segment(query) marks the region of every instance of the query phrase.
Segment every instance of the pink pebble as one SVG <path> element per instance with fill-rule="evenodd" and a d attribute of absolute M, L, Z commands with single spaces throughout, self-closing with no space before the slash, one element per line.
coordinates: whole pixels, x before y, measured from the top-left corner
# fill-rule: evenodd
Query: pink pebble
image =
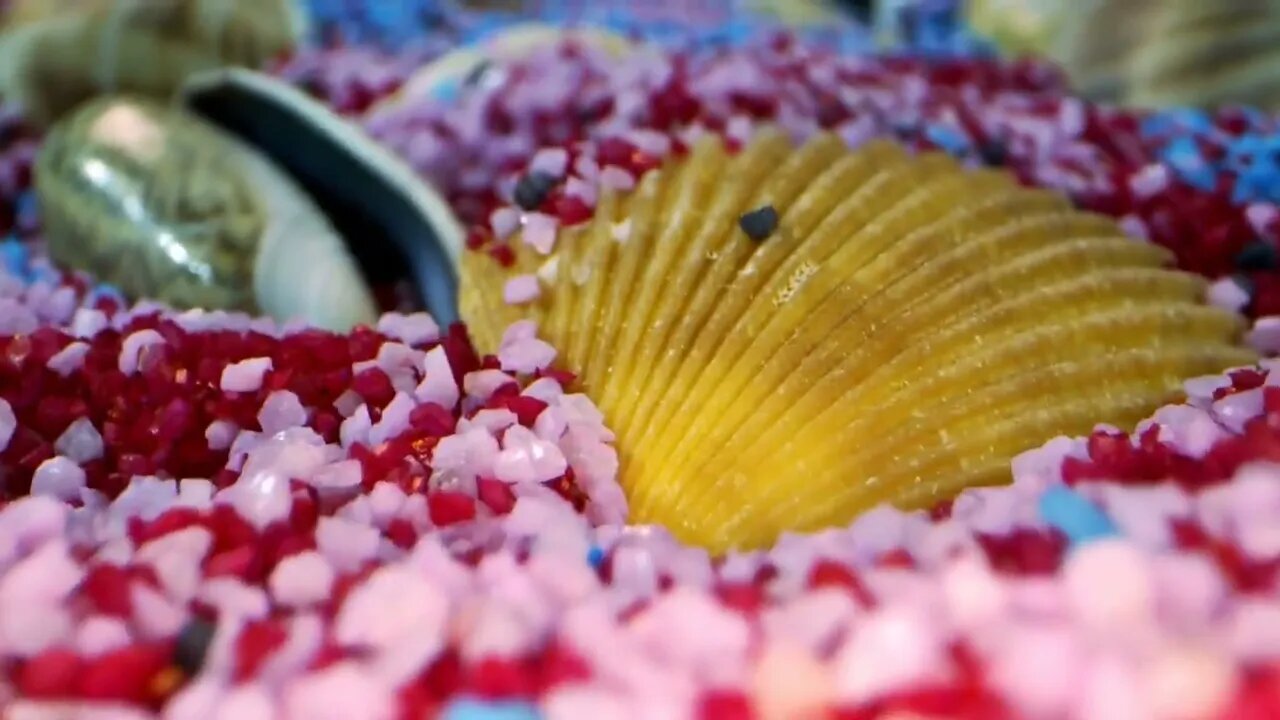
<path fill-rule="evenodd" d="M 1246 339 L 1250 346 L 1261 353 L 1269 355 L 1280 353 L 1280 316 L 1271 316 L 1257 319 L 1248 333 Z"/>
<path fill-rule="evenodd" d="M 991 674 L 993 684 L 1027 717 L 1065 717 L 1079 689 L 1087 658 L 1079 640 L 1069 628 L 1055 625 L 1019 625 L 1009 631 L 992 663 Z"/>
<path fill-rule="evenodd" d="M 518 423 L 518 416 L 513 412 L 505 408 L 486 408 L 478 411 L 469 419 L 462 419 L 458 421 L 457 428 L 458 432 L 464 432 L 472 428 L 480 428 L 494 436 L 498 436 L 509 427 Z"/>
<path fill-rule="evenodd" d="M 815 719 L 827 716 L 826 709 L 832 699 L 833 689 L 829 671 L 813 654 L 797 649 L 789 644 L 775 642 L 766 646 L 757 662 L 753 679 L 753 697 L 757 716 L 762 720 L 780 720 Z"/>
<path fill-rule="evenodd" d="M 145 348 L 153 345 L 164 344 L 165 340 L 158 332 L 152 329 L 144 329 L 132 333 L 126 337 L 122 343 L 118 361 L 118 369 L 126 375 L 132 375 L 137 372 L 141 353 Z"/>
<path fill-rule="evenodd" d="M 186 619 L 185 609 L 144 583 L 133 583 L 130 587 L 130 600 L 132 607 L 132 625 L 143 640 L 157 640 L 176 636 L 181 631 Z"/>
<path fill-rule="evenodd" d="M 555 407 L 548 407 L 536 417 L 533 429 L 535 434 L 540 438 L 552 442 L 558 442 L 567 430 L 568 424 L 559 408 Z"/>
<path fill-rule="evenodd" d="M 199 600 L 217 611 L 220 625 L 229 620 L 256 620 L 266 617 L 270 611 L 270 602 L 266 594 L 261 588 L 248 585 L 238 578 L 231 576 L 220 576 L 205 581 L 196 596 Z"/>
<path fill-rule="evenodd" d="M 185 603 L 195 595 L 201 579 L 200 567 L 213 545 L 213 536 L 205 527 L 195 526 L 172 532 L 150 541 L 138 548 L 133 561 L 148 565 L 153 568 L 160 583 L 170 598 Z"/>
<path fill-rule="evenodd" d="M 549 255 L 555 246 L 559 223 L 557 217 L 539 212 L 532 212 L 525 217 L 523 237 L 523 242 L 533 248 L 542 255 Z"/>
<path fill-rule="evenodd" d="M 77 652 L 87 657 L 93 657 L 128 645 L 132 640 L 128 627 L 124 621 L 116 617 L 101 615 L 95 615 L 84 620 L 76 630 L 74 642 L 74 647 Z"/>
<path fill-rule="evenodd" d="M 321 517 L 315 532 L 317 548 L 332 565 L 334 569 L 340 572 L 354 572 L 365 562 L 375 557 L 380 539 L 380 534 L 377 529 L 338 517 Z"/>
<path fill-rule="evenodd" d="M 1138 199 L 1145 200 L 1165 190 L 1170 183 L 1170 173 L 1165 165 L 1158 163 L 1144 167 L 1131 176 L 1129 182 L 1130 189 Z"/>
<path fill-rule="evenodd" d="M 1280 218 L 1280 211 L 1274 204 L 1259 202 L 1248 204 L 1245 210 L 1245 216 L 1255 234 L 1266 237 L 1271 232 L 1273 223 Z"/>
<path fill-rule="evenodd" d="M 435 587 L 428 578 L 407 566 L 389 565 L 376 570 L 366 581 L 351 592 L 334 621 L 334 637 L 340 644 L 374 651 L 374 666 L 382 665 L 378 674 L 397 684 L 415 675 L 444 648 L 450 611 L 448 597 Z"/>
<path fill-rule="evenodd" d="M 1150 486 L 1124 486 L 1108 483 L 1098 485 L 1096 492 L 1102 508 L 1124 535 L 1136 544 L 1151 549 L 1162 549 L 1170 547 L 1173 541 L 1171 524 L 1174 520 L 1190 517 L 1192 510 L 1192 500 L 1182 488 L 1172 483 Z"/>
<path fill-rule="evenodd" d="M 1077 618 L 1082 625 L 1104 636 L 1145 629 L 1151 622 L 1154 605 L 1154 591 L 1148 559 L 1130 543 L 1122 540 L 1105 539 L 1093 542 L 1075 549 L 1066 560 L 1063 570 L 1063 583 Z"/>
<path fill-rule="evenodd" d="M 497 354 L 501 367 L 504 371 L 525 374 L 530 374 L 549 367 L 557 355 L 555 348 L 548 343 L 535 337 L 514 339 L 509 341 L 505 339 L 500 346 Z"/>
<path fill-rule="evenodd" d="M 945 654 L 937 629 L 927 617 L 903 607 L 887 606 L 874 612 L 860 623 L 836 658 L 835 674 L 838 697 L 847 702 L 866 702 L 884 694 L 905 688 L 939 675 L 943 671 Z"/>
<path fill-rule="evenodd" d="M 1240 598 L 1232 610 L 1227 632 L 1227 646 L 1240 662 L 1248 664 L 1257 663 L 1271 663 L 1280 658 L 1280 606 L 1272 598 L 1254 597 Z"/>
<path fill-rule="evenodd" d="M 474 477 L 478 475 L 491 475 L 494 461 L 499 452 L 498 442 L 488 431 L 481 428 L 473 428 L 462 433 L 442 438 L 433 451 L 432 460 L 432 468 L 439 472 L 451 473 L 464 477 Z"/>
<path fill-rule="evenodd" d="M 503 294 L 504 302 L 510 305 L 522 305 L 537 299 L 541 294 L 541 290 L 537 276 L 533 274 L 522 274 L 509 279 L 504 286 Z"/>
<path fill-rule="evenodd" d="M 780 603 L 766 612 L 762 619 L 762 624 L 765 634 L 771 641 L 783 642 L 817 656 L 829 651 L 842 632 L 857 615 L 858 609 L 850 595 L 842 590 L 822 589 L 802 594 L 785 603 Z"/>
<path fill-rule="evenodd" d="M 385 528 L 397 515 L 404 507 L 408 498 L 404 491 L 394 482 L 382 481 L 376 483 L 372 489 L 367 495 L 370 510 L 375 524 L 381 528 Z"/>
<path fill-rule="evenodd" d="M 218 704 L 216 712 L 210 720 L 272 720 L 278 717 L 275 701 L 265 688 L 258 684 L 247 684 L 230 688 Z"/>
<path fill-rule="evenodd" d="M 460 397 L 460 392 L 443 347 L 436 347 L 426 353 L 423 362 L 424 378 L 414 391 L 414 396 L 419 402 L 434 403 L 448 410 L 453 410 L 457 404 Z"/>
<path fill-rule="evenodd" d="M 387 313 L 380 317 L 376 327 L 379 332 L 389 337 L 396 338 L 412 347 L 437 340 L 440 336 L 440 329 L 437 323 L 427 312 L 409 314 Z"/>
<path fill-rule="evenodd" d="M 272 572 L 268 582 L 270 592 L 275 602 L 283 606 L 297 609 L 321 602 L 328 598 L 335 578 L 335 573 L 323 555 L 315 551 L 306 551 L 286 558 L 280 561 Z"/>
<path fill-rule="evenodd" d="M 575 197 L 581 200 L 590 207 L 594 207 L 598 200 L 598 193 L 595 185 L 584 180 L 576 176 L 571 176 L 566 182 L 564 188 L 564 194 L 569 197 Z"/>
<path fill-rule="evenodd" d="M 37 468 L 32 479 L 31 492 L 35 495 L 45 495 L 68 501 L 79 499 L 81 489 L 85 487 L 86 475 L 83 469 L 74 462 L 65 457 L 56 456 L 41 463 Z"/>
<path fill-rule="evenodd" d="M 1172 446 L 1181 453 L 1197 459 L 1203 458 L 1215 444 L 1229 435 L 1206 410 L 1189 405 L 1169 405 L 1158 410 L 1152 417 L 1150 422 L 1139 423 L 1136 433 L 1140 434 L 1153 423 L 1159 426 L 1159 440 Z"/>
<path fill-rule="evenodd" d="M 516 384 L 515 378 L 499 370 L 487 369 L 470 372 L 463 377 L 463 388 L 468 398 L 481 403 L 487 402 L 494 392 L 505 385 Z"/>
<path fill-rule="evenodd" d="M 64 431 L 55 442 L 54 447 L 55 451 L 76 463 L 81 464 L 100 458 L 103 454 L 103 439 L 88 417 L 81 417 L 72 422 Z"/>
<path fill-rule="evenodd" d="M 409 418 L 415 404 L 411 396 L 402 392 L 397 392 L 393 398 L 383 410 L 381 419 L 372 426 L 369 432 L 369 441 L 372 445 L 377 446 L 388 440 L 398 436 L 409 428 Z"/>
<path fill-rule="evenodd" d="M 243 360 L 226 366 L 221 374 L 220 387 L 224 392 L 255 392 L 261 388 L 265 376 L 273 367 L 272 359 L 268 357 L 257 357 Z"/>
<path fill-rule="evenodd" d="M 1247 421 L 1262 414 L 1263 410 L 1263 388 L 1254 388 L 1227 396 L 1212 403 L 1211 410 L 1215 418 L 1225 427 L 1235 433 L 1241 433 Z"/>
<path fill-rule="evenodd" d="M 540 706 L 547 720 L 598 720 L 604 718 L 610 718 L 618 720 L 638 720 L 632 712 L 633 707 L 623 696 L 604 687 L 587 684 L 566 684 L 552 689 L 541 699 Z"/>
<path fill-rule="evenodd" d="M 343 460 L 323 466 L 314 472 L 309 479 L 311 485 L 324 493 L 330 493 L 357 489 L 361 484 L 363 476 L 363 469 L 358 460 Z"/>
<path fill-rule="evenodd" d="M 54 539 L 11 567 L 0 579 L 0 646 L 7 653 L 27 657 L 68 639 L 72 631 L 71 617 L 62 609 L 64 600 L 82 580 L 84 572 L 71 556 L 65 541 Z"/>
<path fill-rule="evenodd" d="M 619 192 L 626 192 L 635 188 L 636 184 L 636 178 L 629 172 L 621 168 L 614 166 L 607 166 L 601 171 L 599 180 L 602 187 Z"/>
<path fill-rule="evenodd" d="M 1073 695 L 1074 707 L 1067 717 L 1095 720 L 1126 720 L 1153 717 L 1148 700 L 1143 694 L 1142 679 L 1133 663 L 1114 655 L 1094 656 L 1085 669 L 1080 684 Z"/>
<path fill-rule="evenodd" d="M 356 717 L 365 720 L 391 720 L 394 716 L 394 699 L 389 687 L 364 670 L 361 664 L 351 661 L 344 661 L 294 680 L 284 689 L 284 703 L 288 718 L 306 718 L 310 720 L 349 720 Z"/>

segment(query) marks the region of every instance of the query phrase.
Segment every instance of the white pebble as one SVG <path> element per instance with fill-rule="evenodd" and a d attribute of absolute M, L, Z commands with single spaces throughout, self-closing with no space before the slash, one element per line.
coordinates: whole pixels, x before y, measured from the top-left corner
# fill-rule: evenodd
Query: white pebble
<path fill-rule="evenodd" d="M 1241 312 L 1250 300 L 1248 293 L 1236 282 L 1231 277 L 1225 277 L 1213 283 L 1207 290 L 1207 300 L 1211 305 L 1234 312 Z"/>
<path fill-rule="evenodd" d="M 568 152 L 563 148 L 543 148 L 536 153 L 530 161 L 529 166 L 529 171 L 542 173 L 556 179 L 563 177 L 568 168 Z"/>
<path fill-rule="evenodd" d="M 132 375 L 136 373 L 139 367 L 140 355 L 145 348 L 165 342 L 163 336 L 153 329 L 144 329 L 132 333 L 123 340 L 118 361 L 118 369 L 126 375 Z"/>
<path fill-rule="evenodd" d="M 256 357 L 243 360 L 229 365 L 224 368 L 220 379 L 220 388 L 225 392 L 255 392 L 261 388 L 266 374 L 273 369 L 273 360 L 269 357 Z"/>
<path fill-rule="evenodd" d="M 17 422 L 16 417 L 11 406 L 7 400 L 0 398 L 0 452 L 7 448 L 16 430 Z"/>
<path fill-rule="evenodd" d="M 512 235 L 520 225 L 520 216 L 519 211 L 512 207 L 503 207 L 493 211 L 490 217 L 490 227 L 496 239 L 504 240 Z"/>
<path fill-rule="evenodd" d="M 63 377 L 67 377 L 82 367 L 84 359 L 90 348 L 87 343 L 76 341 L 69 344 L 54 355 L 47 361 L 46 366 L 51 370 Z"/>
<path fill-rule="evenodd" d="M 240 432 L 240 428 L 232 421 L 219 419 L 214 421 L 206 428 L 205 435 L 209 448 L 213 450 L 221 450 L 230 448 Z"/>
<path fill-rule="evenodd" d="M 72 335 L 84 339 L 91 339 L 98 333 L 107 328 L 109 324 L 105 314 L 99 310 L 86 308 L 81 308 L 74 313 L 69 331 Z"/>
<path fill-rule="evenodd" d="M 307 413 L 296 394 L 287 390 L 278 390 L 271 393 L 264 402 L 257 418 L 265 435 L 274 435 L 288 429 L 304 425 L 307 419 Z"/>
<path fill-rule="evenodd" d="M 367 406 L 362 403 L 354 413 L 345 419 L 340 426 L 339 431 L 340 444 L 345 449 L 357 443 L 365 444 L 369 443 L 369 432 L 373 425 Z"/>
<path fill-rule="evenodd" d="M 54 447 L 58 453 L 77 463 L 83 464 L 102 457 L 104 450 L 103 439 L 90 420 L 86 416 L 77 419 L 68 426 L 55 442 Z"/>
<path fill-rule="evenodd" d="M 32 494 L 50 496 L 66 501 L 78 500 L 80 496 L 80 490 L 86 486 L 86 476 L 84 470 L 72 460 L 62 456 L 56 456 L 41 463 L 34 473 L 31 490 Z"/>

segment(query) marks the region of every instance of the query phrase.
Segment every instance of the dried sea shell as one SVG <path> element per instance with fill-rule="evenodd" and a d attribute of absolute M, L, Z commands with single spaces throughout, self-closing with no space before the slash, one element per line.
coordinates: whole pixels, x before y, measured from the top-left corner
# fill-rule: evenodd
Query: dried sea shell
<path fill-rule="evenodd" d="M 399 279 L 408 267 L 425 305 L 442 323 L 456 320 L 456 279 L 453 271 L 464 233 L 444 201 L 409 169 L 354 126 L 288 84 L 252 70 L 230 69 L 195 76 L 183 90 L 187 108 L 163 107 L 140 99 L 109 99 L 92 102 L 57 126 L 42 150 L 37 167 L 37 191 L 42 201 L 51 253 L 56 261 L 91 273 L 134 297 L 153 297 L 176 306 L 261 311 L 282 320 L 300 318 L 323 328 L 342 330 L 377 318 L 366 277 L 381 282 Z"/>
<path fill-rule="evenodd" d="M 107 98 L 91 102 L 54 128 L 47 138 L 37 162 L 36 183 L 51 257 L 65 266 L 86 270 L 132 297 L 153 297 L 175 306 L 262 311 L 282 319 L 301 317 L 323 327 L 340 329 L 376 318 L 376 308 L 354 261 L 323 214 L 297 184 L 262 155 L 235 138 L 189 113 L 141 99 Z"/>
<path fill-rule="evenodd" d="M 443 198 L 408 166 L 355 126 L 295 87 L 265 74 L 236 67 L 192 77 L 183 90 L 184 103 L 194 112 L 263 153 L 306 191 L 347 243 L 366 273 L 381 281 L 399 278 L 407 267 L 420 300 L 440 323 L 456 321 L 457 282 L 455 270 L 464 240 L 464 230 Z"/>
<path fill-rule="evenodd" d="M 0 95 L 24 105 L 26 119 L 42 126 L 49 125 L 90 98 L 105 93 L 123 93 L 158 98 L 169 97 L 191 75 L 228 65 L 259 66 L 297 45 L 306 31 L 307 18 L 298 0 L 15 0 L 0 19 Z"/>
<path fill-rule="evenodd" d="M 1127 238 L 1111 220 L 1075 210 L 1057 193 L 1022 188 L 1004 171 L 963 169 L 941 153 L 910 156 L 894 144 L 878 141 L 852 153 L 835 137 L 823 135 L 796 150 L 780 133 L 766 132 L 734 156 L 713 138 L 643 179 L 628 196 L 605 194 L 590 224 L 562 232 L 550 256 L 515 239 L 516 267 L 504 269 L 482 252 L 463 255 L 461 310 L 482 350 L 493 352 L 507 323 L 529 317 L 560 351 L 559 363 L 577 373 L 617 434 L 634 520 L 661 523 L 683 538 L 716 549 L 762 546 L 784 531 L 807 531 L 842 523 L 882 501 L 920 508 L 966 487 L 1006 482 L 1010 457 L 1061 433 L 1084 433 L 1099 422 L 1134 423 L 1178 390 L 1182 379 L 1253 360 L 1237 343 L 1241 319 L 1200 303 L 1205 283 L 1198 277 L 1168 269 L 1166 250 Z M 504 282 L 541 269 L 541 296 L 526 306 L 503 303 Z M 771 226 L 740 217 L 771 208 L 779 221 L 765 239 L 754 239 Z"/>

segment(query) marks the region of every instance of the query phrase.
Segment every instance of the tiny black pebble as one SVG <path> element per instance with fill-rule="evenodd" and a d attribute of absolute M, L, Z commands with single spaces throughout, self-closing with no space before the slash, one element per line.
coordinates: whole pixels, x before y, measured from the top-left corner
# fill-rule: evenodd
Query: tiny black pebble
<path fill-rule="evenodd" d="M 875 10 L 875 4 L 874 0 L 838 0 L 839 4 L 852 14 L 860 23 L 867 24 L 871 23 L 874 18 Z"/>
<path fill-rule="evenodd" d="M 464 79 L 464 85 L 469 87 L 477 85 L 493 65 L 489 60 L 483 60 L 472 68 L 467 74 Z"/>
<path fill-rule="evenodd" d="M 980 157 L 985 164 L 992 166 L 1001 166 L 1005 164 L 1007 160 L 1007 149 L 1004 144 L 998 141 L 988 141 L 981 146 L 979 150 Z"/>
<path fill-rule="evenodd" d="M 1253 281 L 1249 276 L 1242 274 L 1236 274 L 1232 276 L 1232 280 L 1251 298 L 1255 295 L 1256 289 L 1255 283 Z"/>
<path fill-rule="evenodd" d="M 751 239 L 758 242 L 767 239 L 776 229 L 779 223 L 779 217 L 775 208 L 771 205 L 767 205 L 744 214 L 739 218 L 739 226 Z"/>
<path fill-rule="evenodd" d="M 557 182 L 555 178 L 545 173 L 535 171 L 526 174 L 519 179 L 514 191 L 514 199 L 517 205 L 527 211 L 533 211 L 541 206 L 547 195 Z"/>
<path fill-rule="evenodd" d="M 1246 271 L 1274 270 L 1280 262 L 1276 249 L 1269 243 L 1263 240 L 1255 240 L 1244 247 L 1234 260 L 1238 269 Z"/>
<path fill-rule="evenodd" d="M 216 626 L 212 622 L 199 618 L 193 618 L 183 629 L 179 634 L 174 652 L 174 662 L 188 677 L 197 675 L 202 667 L 215 632 Z"/>

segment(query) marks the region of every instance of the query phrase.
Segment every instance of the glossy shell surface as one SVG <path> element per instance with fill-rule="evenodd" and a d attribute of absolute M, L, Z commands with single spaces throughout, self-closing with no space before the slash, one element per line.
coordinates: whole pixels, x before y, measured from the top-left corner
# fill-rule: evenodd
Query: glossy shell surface
<path fill-rule="evenodd" d="M 92 102 L 55 128 L 46 141 L 36 168 L 37 190 L 45 212 L 46 234 L 52 258 L 64 265 L 86 271 L 115 285 L 131 297 L 153 297 L 175 306 L 256 310 L 252 276 L 259 242 L 267 223 L 266 210 L 223 133 L 193 116 L 142 100 L 105 99 Z"/>
<path fill-rule="evenodd" d="M 942 154 L 911 156 L 894 144 L 877 142 L 849 152 L 836 137 L 821 136 L 796 150 L 781 134 L 766 132 L 736 155 L 711 138 L 644 178 L 631 194 L 605 194 L 591 223 L 562 233 L 548 255 L 514 237 L 515 265 L 506 269 L 481 252 L 463 256 L 461 311 L 484 351 L 494 352 L 508 323 L 531 318 L 559 352 L 558 363 L 578 375 L 618 436 L 624 484 L 637 521 L 662 523 L 683 538 L 717 550 L 765 545 L 785 531 L 809 531 L 840 524 L 883 501 L 914 508 L 932 505 L 965 487 L 1006 482 L 1012 456 L 1059 434 L 1085 434 L 1099 422 L 1133 424 L 1176 393 L 1182 380 L 1253 360 L 1238 344 L 1242 320 L 1202 304 L 1203 280 L 1169 269 L 1166 250 L 1128 238 L 1110 219 L 1077 211 L 1057 193 L 1022 188 L 1003 171 L 964 169 Z M 537 275 L 541 294 L 523 306 L 504 303 L 504 285 L 517 275 Z M 744 213 L 773 208 L 780 222 L 763 240 L 749 237 L 739 222 Z"/>

